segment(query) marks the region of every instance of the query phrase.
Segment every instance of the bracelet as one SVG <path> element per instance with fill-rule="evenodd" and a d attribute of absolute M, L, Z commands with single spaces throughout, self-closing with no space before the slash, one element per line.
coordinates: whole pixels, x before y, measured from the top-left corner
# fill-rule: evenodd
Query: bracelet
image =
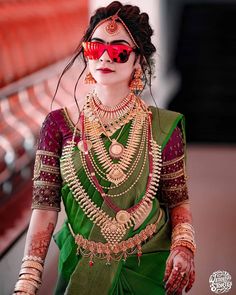
<path fill-rule="evenodd" d="M 176 225 L 173 229 L 173 231 L 175 231 L 180 228 L 181 229 L 187 229 L 193 232 L 194 234 L 195 232 L 195 231 L 192 225 L 193 224 L 188 223 L 184 222 L 186 223 L 180 223 Z"/>
<path fill-rule="evenodd" d="M 186 232 L 185 233 L 181 233 L 174 235 L 172 235 L 172 239 L 173 241 L 176 240 L 181 239 L 179 238 L 185 237 L 186 239 L 190 239 L 194 240 L 194 235 L 192 233 Z"/>
<path fill-rule="evenodd" d="M 40 262 L 32 261 L 24 261 L 22 264 L 22 268 L 27 267 L 36 269 L 42 272 L 43 270 L 43 268 L 42 264 L 38 263 Z"/>
<path fill-rule="evenodd" d="M 196 252 L 196 244 L 185 240 L 180 240 L 175 242 L 171 245 L 170 251 L 171 249 L 172 251 L 175 247 L 179 246 L 183 246 L 189 249 L 194 253 Z"/>
<path fill-rule="evenodd" d="M 33 286 L 27 283 L 21 282 L 22 281 L 17 281 L 17 282 L 14 289 L 14 293 L 19 292 L 25 292 L 25 293 L 34 295 L 36 290 L 37 289 Z"/>
<path fill-rule="evenodd" d="M 20 271 L 19 275 L 28 274 L 35 275 L 39 277 L 41 277 L 41 273 L 43 273 L 37 269 L 33 268 L 26 267 L 22 267 Z"/>
<path fill-rule="evenodd" d="M 22 262 L 27 261 L 34 261 L 38 262 L 43 265 L 44 263 L 43 259 L 41 257 L 35 256 L 30 255 L 30 256 L 27 255 L 23 257 Z"/>
<path fill-rule="evenodd" d="M 29 274 L 22 274 L 21 276 L 20 274 L 19 281 L 20 279 L 33 280 L 39 283 L 40 285 L 42 281 L 40 277 Z"/>
<path fill-rule="evenodd" d="M 35 281 L 20 277 L 18 278 L 18 282 L 22 282 L 33 286 L 37 289 L 39 288 L 39 283 L 38 283 Z"/>

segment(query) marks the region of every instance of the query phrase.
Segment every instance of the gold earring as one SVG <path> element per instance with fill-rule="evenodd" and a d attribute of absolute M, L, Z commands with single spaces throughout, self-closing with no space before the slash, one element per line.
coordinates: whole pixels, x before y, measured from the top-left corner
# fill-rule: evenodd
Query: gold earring
<path fill-rule="evenodd" d="M 131 81 L 129 86 L 130 90 L 134 92 L 135 91 L 142 91 L 144 87 L 144 86 L 143 82 L 141 78 L 142 78 L 143 73 L 141 69 L 136 69 L 134 73 L 134 77 Z"/>
<path fill-rule="evenodd" d="M 98 83 L 96 81 L 90 72 L 85 76 L 84 83 L 87 84 L 93 84 Z"/>

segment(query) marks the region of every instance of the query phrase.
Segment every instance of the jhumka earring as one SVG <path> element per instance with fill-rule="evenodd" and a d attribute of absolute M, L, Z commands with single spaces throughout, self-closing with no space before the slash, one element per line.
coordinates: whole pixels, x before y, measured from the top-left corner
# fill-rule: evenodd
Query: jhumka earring
<path fill-rule="evenodd" d="M 143 82 L 141 78 L 143 73 L 141 69 L 136 69 L 134 73 L 134 76 L 133 80 L 131 80 L 129 87 L 131 91 L 142 91 L 144 87 L 144 86 Z"/>
<path fill-rule="evenodd" d="M 85 76 L 84 83 L 87 84 L 93 84 L 98 83 L 96 81 L 90 72 Z"/>

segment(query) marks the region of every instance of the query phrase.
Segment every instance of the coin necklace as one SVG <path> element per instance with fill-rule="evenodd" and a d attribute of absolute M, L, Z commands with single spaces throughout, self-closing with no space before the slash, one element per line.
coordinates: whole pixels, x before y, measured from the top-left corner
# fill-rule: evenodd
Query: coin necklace
<path fill-rule="evenodd" d="M 88 218 L 95 224 L 100 227 L 102 234 L 109 244 L 114 245 L 121 241 L 128 229 L 139 221 L 142 215 L 146 213 L 156 194 L 159 185 L 161 165 L 161 147 L 153 140 L 151 132 L 151 122 L 149 117 L 148 141 L 149 155 L 149 174 L 145 194 L 139 202 L 130 208 L 125 210 L 121 209 L 111 202 L 110 198 L 106 196 L 103 190 L 99 186 L 98 181 L 91 172 L 93 179 L 96 183 L 96 186 L 106 204 L 116 213 L 115 217 L 110 216 L 92 201 L 77 176 L 72 156 L 74 148 L 76 144 L 75 140 L 76 126 L 73 135 L 72 140 L 67 142 L 67 145 L 63 148 L 61 160 L 61 167 L 64 174 L 65 180 L 69 187 L 75 199 Z M 88 159 L 88 149 L 84 132 L 84 128 L 82 123 L 82 137 L 84 142 L 86 162 Z M 81 120 L 84 121 L 83 112 L 81 115 Z M 92 166 L 88 165 L 89 169 Z"/>
<path fill-rule="evenodd" d="M 106 173 L 106 177 L 108 180 L 116 185 L 118 185 L 126 179 L 126 174 L 129 167 L 133 160 L 135 154 L 140 145 L 141 140 L 142 136 L 143 126 L 147 116 L 147 110 L 144 111 L 140 105 L 137 109 L 136 115 L 132 121 L 129 133 L 130 134 L 127 141 L 127 145 L 122 154 L 119 160 L 119 162 L 115 163 L 112 160 L 109 153 L 106 149 L 104 145 L 103 141 L 96 129 L 92 126 L 90 126 L 90 121 L 86 118 L 86 130 L 88 135 L 88 139 L 92 142 L 93 149 L 97 157 L 99 162 Z"/>

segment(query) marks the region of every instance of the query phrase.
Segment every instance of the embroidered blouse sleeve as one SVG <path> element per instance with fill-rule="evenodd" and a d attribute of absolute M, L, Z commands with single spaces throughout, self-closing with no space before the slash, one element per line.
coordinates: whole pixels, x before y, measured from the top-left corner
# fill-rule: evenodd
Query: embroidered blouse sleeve
<path fill-rule="evenodd" d="M 179 127 L 176 127 L 171 136 L 163 151 L 162 157 L 163 163 L 161 174 L 161 179 L 160 186 L 161 190 L 160 197 L 160 202 L 166 204 L 170 209 L 178 205 L 187 201 L 189 197 L 186 183 L 186 177 L 185 164 L 184 143 L 181 131 Z"/>
<path fill-rule="evenodd" d="M 62 136 L 54 119 L 52 113 L 49 113 L 44 122 L 41 129 L 39 138 L 38 147 L 36 154 L 34 169 L 33 186 L 33 194 L 32 209 L 38 209 L 53 210 L 60 211 L 60 191 L 62 182 L 60 173 L 59 162 L 59 158 L 61 154 L 61 150 Z"/>

